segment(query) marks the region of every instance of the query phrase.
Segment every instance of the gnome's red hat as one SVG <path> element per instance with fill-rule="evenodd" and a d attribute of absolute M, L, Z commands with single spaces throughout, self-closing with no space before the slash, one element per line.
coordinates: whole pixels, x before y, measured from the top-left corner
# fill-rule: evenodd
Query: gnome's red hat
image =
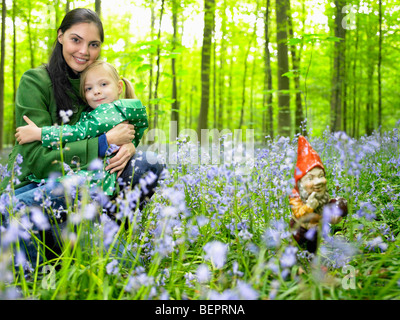
<path fill-rule="evenodd" d="M 313 149 L 309 143 L 305 138 L 305 137 L 300 135 L 298 139 L 298 156 L 294 175 L 295 179 L 295 188 L 298 189 L 297 182 L 312 169 L 315 167 L 321 167 L 324 171 L 324 167 L 320 158 L 317 152 Z"/>

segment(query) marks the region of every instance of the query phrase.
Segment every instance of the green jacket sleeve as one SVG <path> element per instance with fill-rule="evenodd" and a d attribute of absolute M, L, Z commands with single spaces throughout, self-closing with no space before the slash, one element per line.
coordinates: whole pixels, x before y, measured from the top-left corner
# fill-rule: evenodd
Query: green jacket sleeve
<path fill-rule="evenodd" d="M 148 119 L 146 111 L 146 107 L 142 105 L 139 99 L 122 99 L 117 101 L 118 102 L 115 107 L 120 111 L 120 113 L 124 115 L 126 120 L 133 124 L 135 128 L 135 138 L 133 142 L 136 148 L 138 146 L 142 138 L 145 131 L 148 127 Z"/>
<path fill-rule="evenodd" d="M 15 110 L 16 120 L 16 127 L 26 125 L 22 117 L 26 115 L 39 127 L 50 126 L 57 122 L 57 112 L 51 82 L 46 71 L 43 67 L 29 70 L 22 76 L 16 96 L 16 106 Z M 19 153 L 23 156 L 23 162 L 21 166 L 22 175 L 18 178 L 22 183 L 31 172 L 39 179 L 47 178 L 51 172 L 57 171 L 61 173 L 61 155 L 60 151 L 43 148 L 40 142 L 27 143 L 29 144 L 20 145 L 16 144 L 9 159 L 9 166 L 12 165 L 15 156 Z M 77 163 L 83 170 L 94 159 L 98 157 L 98 138 L 94 139 L 88 139 L 65 144 L 63 151 L 64 162 L 73 169 L 77 167 Z M 84 106 L 79 106 L 77 112 L 71 116 L 70 121 L 73 124 L 78 120 Z"/>
<path fill-rule="evenodd" d="M 74 125 L 65 124 L 61 127 L 57 126 L 48 126 L 42 127 L 42 146 L 58 150 L 60 137 L 63 143 L 80 140 L 97 136 L 107 132 L 120 123 L 127 120 L 135 126 L 135 138 L 133 142 L 136 148 L 139 144 L 144 132 L 148 127 L 148 123 L 146 109 L 138 99 L 126 99 L 122 100 L 117 100 L 111 103 L 103 104 L 88 113 L 83 112 L 79 121 Z"/>

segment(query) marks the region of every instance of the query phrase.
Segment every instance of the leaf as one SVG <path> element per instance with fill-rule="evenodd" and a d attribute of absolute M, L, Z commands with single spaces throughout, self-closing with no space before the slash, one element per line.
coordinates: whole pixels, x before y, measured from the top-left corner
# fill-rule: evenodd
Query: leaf
<path fill-rule="evenodd" d="M 282 73 L 282 77 L 286 77 L 290 79 L 291 78 L 295 78 L 297 75 L 294 73 L 296 72 L 290 71 L 288 72 L 287 72 L 283 74 Z"/>
<path fill-rule="evenodd" d="M 299 44 L 303 42 L 303 39 L 299 38 L 293 38 L 289 39 L 287 43 L 289 44 L 287 45 L 295 45 Z"/>
<path fill-rule="evenodd" d="M 151 69 L 151 65 L 149 64 L 144 64 L 140 66 L 136 69 L 136 72 L 143 72 Z"/>
<path fill-rule="evenodd" d="M 139 93 L 143 92 L 143 91 L 146 86 L 147 85 L 142 82 L 139 82 L 134 84 L 135 92 L 135 93 Z"/>

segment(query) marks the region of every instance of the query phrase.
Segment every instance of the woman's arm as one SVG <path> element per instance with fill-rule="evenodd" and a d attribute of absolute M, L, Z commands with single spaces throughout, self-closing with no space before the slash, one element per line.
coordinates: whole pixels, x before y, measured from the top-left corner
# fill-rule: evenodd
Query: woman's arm
<path fill-rule="evenodd" d="M 22 77 L 16 97 L 16 126 L 19 127 L 25 124 L 23 118 L 24 115 L 28 116 L 38 127 L 50 126 L 57 122 L 57 114 L 51 83 L 46 70 L 38 68 L 27 71 Z M 38 179 L 47 178 L 50 172 L 56 171 L 61 172 L 61 158 L 60 151 L 42 148 L 41 143 L 37 141 L 19 146 L 17 151 L 23 156 L 22 173 L 21 181 L 32 172 Z M 87 167 L 91 161 L 98 157 L 98 138 L 93 139 L 87 139 L 75 142 L 67 143 L 63 149 L 63 161 L 74 169 L 78 163 L 81 168 Z M 70 119 L 72 123 L 76 122 L 79 118 L 80 112 L 72 115 Z"/>

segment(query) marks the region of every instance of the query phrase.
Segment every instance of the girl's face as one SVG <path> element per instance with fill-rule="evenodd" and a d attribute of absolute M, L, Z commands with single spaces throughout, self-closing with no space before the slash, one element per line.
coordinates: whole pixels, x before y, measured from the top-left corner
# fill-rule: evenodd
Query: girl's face
<path fill-rule="evenodd" d="M 84 87 L 84 91 L 86 100 L 91 108 L 95 109 L 97 107 L 101 104 L 106 103 L 110 103 L 118 99 L 123 90 L 123 84 L 122 80 L 116 81 L 112 76 L 108 70 L 103 66 L 96 66 L 89 71 L 86 76 Z"/>
<path fill-rule="evenodd" d="M 79 73 L 84 70 L 99 57 L 101 49 L 101 40 L 98 28 L 94 23 L 80 23 L 72 26 L 63 33 L 59 29 L 58 36 L 58 40 L 63 46 L 63 55 L 66 62 L 75 73 Z"/>

